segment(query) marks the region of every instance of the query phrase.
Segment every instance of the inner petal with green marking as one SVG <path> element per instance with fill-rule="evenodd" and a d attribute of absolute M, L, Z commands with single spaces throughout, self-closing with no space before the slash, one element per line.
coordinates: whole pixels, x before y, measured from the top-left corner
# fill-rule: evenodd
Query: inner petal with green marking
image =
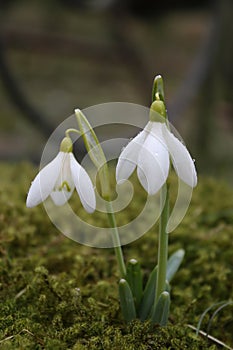
<path fill-rule="evenodd" d="M 66 191 L 70 192 L 71 190 L 71 188 L 67 181 L 63 181 L 61 185 L 58 187 L 58 191 L 62 191 L 63 189 L 64 187 Z"/>

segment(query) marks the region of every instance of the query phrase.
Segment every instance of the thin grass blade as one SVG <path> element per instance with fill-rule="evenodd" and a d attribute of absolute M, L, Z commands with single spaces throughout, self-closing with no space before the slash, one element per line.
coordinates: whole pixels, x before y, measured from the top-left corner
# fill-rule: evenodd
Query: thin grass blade
<path fill-rule="evenodd" d="M 215 317 L 221 310 L 227 306 L 232 305 L 233 305 L 233 302 L 231 301 L 229 301 L 220 306 L 215 310 L 208 323 L 207 330 L 207 332 L 206 330 L 207 336 L 210 332 L 210 328 L 211 330 L 212 323 Z"/>
<path fill-rule="evenodd" d="M 203 321 L 204 318 L 209 311 L 215 307 L 221 305 L 225 304 L 228 301 L 220 301 L 222 302 L 218 302 L 213 304 L 206 309 L 202 314 L 198 322 L 196 329 L 196 335 L 198 335 L 200 331 L 201 325 Z"/>

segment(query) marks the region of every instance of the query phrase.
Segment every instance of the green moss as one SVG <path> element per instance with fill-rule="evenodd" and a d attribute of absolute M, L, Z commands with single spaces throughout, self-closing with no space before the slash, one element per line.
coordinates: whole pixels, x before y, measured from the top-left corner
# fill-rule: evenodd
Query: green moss
<path fill-rule="evenodd" d="M 195 326 L 205 309 L 216 302 L 233 299 L 233 251 L 232 242 L 233 228 L 232 197 L 233 191 L 226 184 L 207 178 L 200 179 L 198 187 L 194 191 L 191 205 L 186 216 L 174 233 L 170 234 L 170 253 L 179 248 L 184 248 L 186 252 L 184 261 L 172 284 L 172 297 L 171 314 L 168 328 L 152 327 L 147 323 L 133 322 L 129 325 L 125 325 L 122 319 L 118 299 L 118 275 L 113 249 L 97 249 L 83 246 L 66 238 L 52 225 L 42 205 L 30 210 L 25 207 L 26 194 L 36 171 L 30 164 L 0 164 L 1 177 L 0 200 L 1 211 L 0 216 L 0 297 L 3 301 L 0 306 L 0 349 L 73 349 L 77 350 L 90 349 L 118 350 L 181 349 L 217 349 L 215 344 L 195 335 L 194 331 L 189 328 L 188 324 Z M 127 258 L 135 258 L 140 259 L 145 275 L 148 275 L 156 261 L 156 251 L 151 247 L 156 247 L 157 239 L 157 227 L 123 249 Z M 216 316 L 211 329 L 211 334 L 229 345 L 233 346 L 232 331 L 232 306 L 228 306 Z M 142 206 L 140 194 L 140 186 L 135 185 L 136 201 Z M 122 221 L 126 221 L 134 215 L 126 211 L 122 214 Z M 202 329 L 206 330 L 211 313 L 205 318 Z M 73 204 L 80 208 L 79 200 L 74 198 Z M 101 223 L 101 218 L 91 218 Z M 131 203 L 131 212 L 136 204 Z M 88 217 L 83 210 L 82 216 Z"/>

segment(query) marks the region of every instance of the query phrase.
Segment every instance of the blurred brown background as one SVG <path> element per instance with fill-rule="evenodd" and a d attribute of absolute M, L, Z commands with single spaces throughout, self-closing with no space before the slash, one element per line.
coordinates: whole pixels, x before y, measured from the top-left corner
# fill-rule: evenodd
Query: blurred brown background
<path fill-rule="evenodd" d="M 0 5 L 1 16 L 0 57 L 0 159 L 13 161 L 18 160 L 28 160 L 39 162 L 41 153 L 49 135 L 64 119 L 71 115 L 76 107 L 83 108 L 96 104 L 114 101 L 130 102 L 149 106 L 154 75 L 162 74 L 165 82 L 165 90 L 170 120 L 181 134 L 196 160 L 199 171 L 223 178 L 232 183 L 233 157 L 232 153 L 233 145 L 232 131 L 233 127 L 233 95 L 232 91 L 233 73 L 233 25 L 232 21 L 233 5 L 232 0 L 200 1 L 167 1 L 161 2 L 146 0 L 68 0 L 33 0 L 1 0 Z"/>

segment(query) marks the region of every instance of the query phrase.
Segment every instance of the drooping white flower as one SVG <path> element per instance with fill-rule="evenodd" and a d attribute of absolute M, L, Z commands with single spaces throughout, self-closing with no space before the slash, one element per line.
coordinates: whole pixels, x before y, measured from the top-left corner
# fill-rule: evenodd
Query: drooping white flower
<path fill-rule="evenodd" d="M 91 213 L 95 210 L 96 202 L 93 185 L 88 174 L 75 158 L 72 152 L 72 141 L 67 137 L 65 137 L 61 144 L 60 150 L 56 157 L 40 171 L 33 181 L 29 190 L 26 203 L 27 207 L 33 207 L 46 200 L 50 196 L 55 204 L 60 206 L 66 203 L 71 196 L 75 187 L 79 195 L 82 205 L 87 212 Z"/>
<path fill-rule="evenodd" d="M 160 117 L 160 121 L 154 121 L 152 117 L 145 127 L 123 150 L 119 157 L 116 169 L 116 179 L 118 184 L 123 182 L 128 179 L 137 166 L 137 174 L 140 182 L 149 195 L 156 194 L 166 181 L 169 171 L 171 158 L 173 166 L 179 178 L 188 185 L 192 187 L 195 187 L 197 183 L 197 178 L 196 171 L 193 160 L 184 144 L 169 131 L 164 119 Z"/>

